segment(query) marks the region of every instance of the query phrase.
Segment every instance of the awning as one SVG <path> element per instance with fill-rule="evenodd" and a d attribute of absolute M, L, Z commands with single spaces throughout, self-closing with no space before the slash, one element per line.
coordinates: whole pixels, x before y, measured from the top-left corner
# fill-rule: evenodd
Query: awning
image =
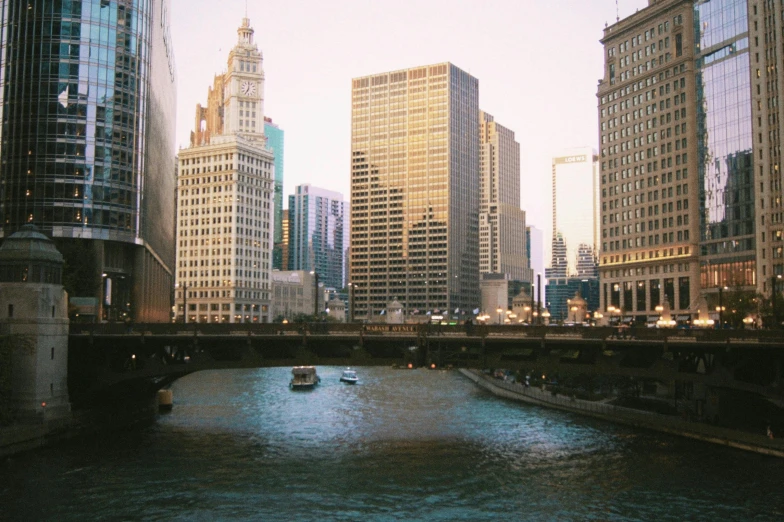
<path fill-rule="evenodd" d="M 651 322 L 655 322 L 659 320 L 660 317 L 658 316 L 648 316 L 647 319 L 647 321 Z"/>
<path fill-rule="evenodd" d="M 678 315 L 675 320 L 682 321 L 690 320 L 690 316 L 688 315 Z"/>

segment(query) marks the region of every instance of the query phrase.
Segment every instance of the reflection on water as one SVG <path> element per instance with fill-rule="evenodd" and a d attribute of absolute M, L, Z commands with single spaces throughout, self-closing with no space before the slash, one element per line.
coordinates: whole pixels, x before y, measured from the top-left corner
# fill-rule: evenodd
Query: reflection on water
<path fill-rule="evenodd" d="M 784 516 L 784 467 L 780 460 L 608 424 L 568 414 L 500 400 L 483 392 L 456 372 L 361 368 L 358 386 L 339 383 L 342 367 L 321 367 L 321 384 L 311 391 L 290 391 L 288 368 L 197 373 L 174 384 L 174 409 L 151 428 L 26 454 L 0 465 L 0 519 L 23 520 L 473 520 L 521 519 L 526 520 L 775 520 Z"/>

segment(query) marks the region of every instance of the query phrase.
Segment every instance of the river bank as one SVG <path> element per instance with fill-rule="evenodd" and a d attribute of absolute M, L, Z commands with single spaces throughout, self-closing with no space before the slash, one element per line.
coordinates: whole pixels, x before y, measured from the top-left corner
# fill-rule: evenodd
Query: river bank
<path fill-rule="evenodd" d="M 690 438 L 761 454 L 784 458 L 784 439 L 769 439 L 763 434 L 754 434 L 681 419 L 676 417 L 623 407 L 601 402 L 583 400 L 554 394 L 547 390 L 525 386 L 520 383 L 512 383 L 496 379 L 477 370 L 460 369 L 460 372 L 480 387 L 497 396 L 513 400 L 590 416 L 613 422 Z"/>

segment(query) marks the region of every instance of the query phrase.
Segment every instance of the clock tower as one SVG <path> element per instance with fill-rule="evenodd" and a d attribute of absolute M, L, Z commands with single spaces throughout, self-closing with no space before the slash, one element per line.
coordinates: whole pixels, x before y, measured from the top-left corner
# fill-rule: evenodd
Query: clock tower
<path fill-rule="evenodd" d="M 263 95 L 264 91 L 264 75 L 262 67 L 263 57 L 254 40 L 254 30 L 250 25 L 249 20 L 246 16 L 238 30 L 238 41 L 229 54 L 224 93 L 224 130 L 225 134 L 240 133 L 251 139 L 255 137 L 263 139 L 264 127 Z"/>

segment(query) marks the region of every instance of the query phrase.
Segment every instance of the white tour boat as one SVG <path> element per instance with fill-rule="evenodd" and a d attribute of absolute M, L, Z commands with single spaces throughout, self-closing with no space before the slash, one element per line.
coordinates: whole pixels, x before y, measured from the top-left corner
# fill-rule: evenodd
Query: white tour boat
<path fill-rule="evenodd" d="M 310 389 L 320 382 L 320 377 L 317 375 L 315 366 L 296 366 L 292 368 L 292 378 L 290 382 L 290 389 Z"/>

